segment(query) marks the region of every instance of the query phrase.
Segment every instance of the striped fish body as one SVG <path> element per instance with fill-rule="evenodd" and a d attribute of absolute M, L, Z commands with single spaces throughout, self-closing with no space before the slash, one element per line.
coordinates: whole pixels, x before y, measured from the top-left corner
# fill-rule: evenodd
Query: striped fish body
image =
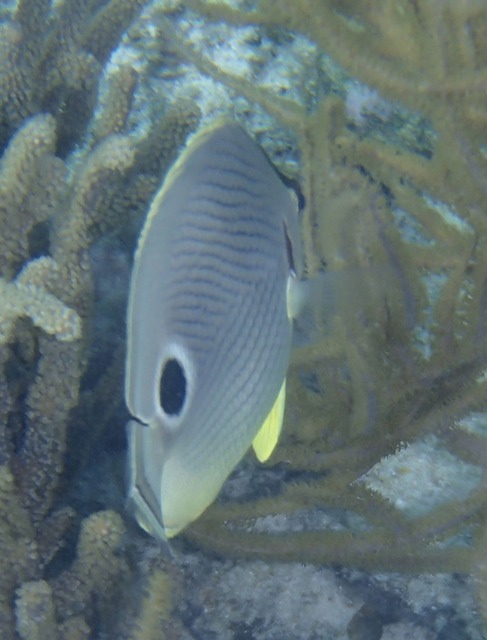
<path fill-rule="evenodd" d="M 126 403 L 135 420 L 129 425 L 129 504 L 141 525 L 158 538 L 172 537 L 192 521 L 214 500 L 226 478 L 247 451 L 274 406 L 283 389 L 290 354 L 292 325 L 288 312 L 287 288 L 299 247 L 296 201 L 259 147 L 238 124 L 228 122 L 197 134 L 166 178 L 151 207 L 136 253 L 130 290 L 128 316 L 128 347 L 126 373 Z"/>

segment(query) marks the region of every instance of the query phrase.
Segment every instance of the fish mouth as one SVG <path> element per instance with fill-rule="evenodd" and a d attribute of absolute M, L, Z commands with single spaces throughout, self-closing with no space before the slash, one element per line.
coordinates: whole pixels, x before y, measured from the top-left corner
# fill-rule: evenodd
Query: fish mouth
<path fill-rule="evenodd" d="M 126 475 L 127 493 L 126 510 L 134 517 L 141 528 L 163 543 L 168 537 L 163 524 L 160 497 L 145 472 L 146 465 L 143 442 L 151 427 L 133 418 L 127 423 L 128 445 L 129 454 L 127 462 Z"/>

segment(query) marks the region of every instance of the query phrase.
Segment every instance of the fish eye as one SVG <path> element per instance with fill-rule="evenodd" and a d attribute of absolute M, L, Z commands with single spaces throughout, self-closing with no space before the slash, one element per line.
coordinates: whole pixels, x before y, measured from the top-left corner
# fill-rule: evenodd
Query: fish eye
<path fill-rule="evenodd" d="M 172 358 L 167 360 L 162 370 L 159 385 L 159 399 L 161 407 L 166 414 L 170 416 L 175 416 L 179 415 L 183 407 L 185 401 L 187 388 L 187 382 L 183 366 L 178 359 Z"/>

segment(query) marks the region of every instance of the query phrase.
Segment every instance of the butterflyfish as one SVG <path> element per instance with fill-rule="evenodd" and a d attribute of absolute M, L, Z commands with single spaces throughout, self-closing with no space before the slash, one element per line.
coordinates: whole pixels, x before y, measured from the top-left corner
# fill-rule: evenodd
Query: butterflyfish
<path fill-rule="evenodd" d="M 198 517 L 214 501 L 224 482 L 252 445 L 259 461 L 268 459 L 278 441 L 284 414 L 287 369 L 290 357 L 293 319 L 300 304 L 295 290 L 302 274 L 302 253 L 299 226 L 299 208 L 297 194 L 285 184 L 257 142 L 236 122 L 224 121 L 196 133 L 166 177 L 152 204 L 138 242 L 131 279 L 127 317 L 126 404 L 133 417 L 128 426 L 128 507 L 145 530 L 162 541 L 177 534 Z"/>

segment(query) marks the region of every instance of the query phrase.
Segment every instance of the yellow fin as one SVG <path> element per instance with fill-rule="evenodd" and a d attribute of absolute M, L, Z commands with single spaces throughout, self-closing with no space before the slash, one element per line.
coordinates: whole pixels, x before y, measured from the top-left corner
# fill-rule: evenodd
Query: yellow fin
<path fill-rule="evenodd" d="M 286 379 L 285 379 L 274 404 L 262 426 L 253 441 L 252 445 L 257 458 L 261 462 L 265 462 L 271 455 L 278 441 L 280 435 L 284 414 L 286 390 Z"/>

